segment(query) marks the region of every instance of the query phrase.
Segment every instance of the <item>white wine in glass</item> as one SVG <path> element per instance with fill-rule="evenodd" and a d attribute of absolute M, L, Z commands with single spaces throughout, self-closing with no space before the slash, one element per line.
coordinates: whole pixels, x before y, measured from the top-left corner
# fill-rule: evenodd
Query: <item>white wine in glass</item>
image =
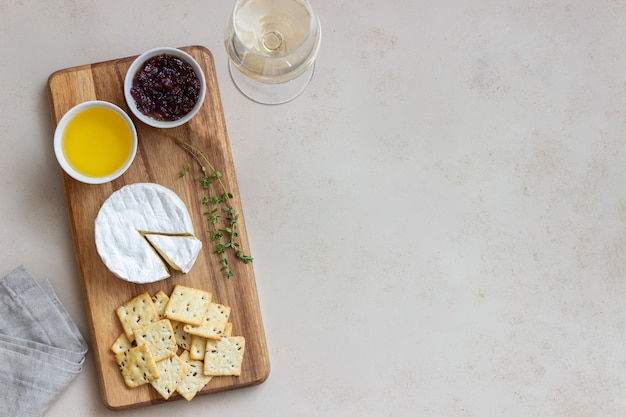
<path fill-rule="evenodd" d="M 321 31 L 319 21 L 308 0 L 237 0 L 227 27 L 225 44 L 229 59 L 230 72 L 233 80 L 241 92 L 253 100 L 265 104 L 279 104 L 292 100 L 305 90 L 312 77 L 321 40 Z"/>

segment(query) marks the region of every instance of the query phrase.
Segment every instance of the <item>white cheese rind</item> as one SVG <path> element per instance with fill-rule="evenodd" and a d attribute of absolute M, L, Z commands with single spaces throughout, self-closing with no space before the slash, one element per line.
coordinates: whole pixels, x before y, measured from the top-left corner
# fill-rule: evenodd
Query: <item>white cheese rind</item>
<path fill-rule="evenodd" d="M 171 190 L 155 183 L 136 183 L 124 187 L 116 191 L 104 202 L 95 220 L 95 241 L 97 250 L 107 268 L 119 278 L 136 283 L 150 283 L 170 277 L 167 266 L 146 240 L 141 232 L 169 234 L 184 234 L 193 235 L 194 231 L 191 218 L 183 201 Z"/>
<path fill-rule="evenodd" d="M 202 242 L 194 236 L 178 236 L 151 234 L 146 234 L 145 237 L 152 245 L 166 262 L 173 268 L 186 273 L 190 271 L 197 258 L 202 246 Z"/>

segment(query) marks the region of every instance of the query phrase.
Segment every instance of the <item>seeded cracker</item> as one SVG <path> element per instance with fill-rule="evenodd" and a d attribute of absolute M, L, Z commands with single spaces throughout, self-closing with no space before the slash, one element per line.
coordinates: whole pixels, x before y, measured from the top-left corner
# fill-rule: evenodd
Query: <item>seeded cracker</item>
<path fill-rule="evenodd" d="M 199 391 L 201 391 L 204 387 L 212 378 L 211 376 L 207 376 L 203 374 L 203 362 L 200 360 L 194 360 L 190 358 L 190 354 L 188 351 L 184 351 L 180 357 L 189 367 L 189 370 L 181 383 L 177 386 L 176 391 L 188 401 L 191 401 Z"/>
<path fill-rule="evenodd" d="M 219 339 L 222 337 L 225 326 L 228 321 L 230 315 L 231 307 L 216 303 L 211 303 L 204 317 L 202 322 L 199 326 L 187 325 L 184 326 L 184 330 L 190 334 L 200 336 L 211 339 Z"/>
<path fill-rule="evenodd" d="M 175 335 L 178 346 L 185 350 L 189 350 L 192 343 L 192 335 L 184 331 L 184 323 L 178 323 L 174 328 Z"/>
<path fill-rule="evenodd" d="M 195 360 L 204 360 L 207 339 L 201 336 L 192 335 L 191 343 L 189 349 L 189 355 L 190 359 Z"/>
<path fill-rule="evenodd" d="M 239 376 L 241 373 L 241 369 L 245 347 L 245 338 L 241 336 L 232 336 L 230 337 L 224 337 L 220 340 L 208 340 L 206 350 L 203 373 L 209 376 Z"/>
<path fill-rule="evenodd" d="M 126 335 L 131 343 L 134 339 L 133 331 L 156 321 L 159 320 L 158 314 L 151 298 L 147 292 L 144 292 L 124 304 L 116 309 L 116 312 Z"/>
<path fill-rule="evenodd" d="M 232 336 L 232 332 L 233 324 L 229 322 L 229 323 L 226 324 L 224 328 L 223 337 L 228 337 Z"/>
<path fill-rule="evenodd" d="M 116 354 L 121 353 L 130 349 L 133 347 L 132 342 L 130 342 L 128 338 L 124 332 L 123 331 L 110 348 L 112 352 Z"/>
<path fill-rule="evenodd" d="M 165 311 L 165 316 L 170 319 L 194 325 L 198 325 L 201 323 L 205 313 L 208 308 L 212 298 L 212 293 L 184 286 L 178 284 L 174 287 Z"/>
<path fill-rule="evenodd" d="M 160 378 L 151 382 L 152 387 L 166 400 L 175 392 L 177 387 L 187 374 L 189 367 L 181 358 L 175 355 L 156 363 L 160 376 Z"/>
<path fill-rule="evenodd" d="M 144 345 L 148 346 L 156 362 L 158 362 L 169 357 L 176 355 L 178 348 L 173 330 L 170 321 L 167 319 L 163 319 L 148 325 L 139 329 L 134 330 L 135 340 L 138 346 Z"/>
<path fill-rule="evenodd" d="M 161 319 L 165 318 L 165 309 L 169 301 L 169 297 L 166 293 L 161 290 L 159 290 L 152 298 L 154 304 L 158 314 Z"/>
<path fill-rule="evenodd" d="M 192 335 L 192 340 L 191 344 L 189 348 L 189 355 L 190 359 L 203 361 L 205 356 L 207 340 L 206 338 L 200 336 Z M 228 322 L 224 328 L 223 337 L 230 337 L 232 334 L 232 323 Z"/>
<path fill-rule="evenodd" d="M 211 292 L 176 285 L 169 297 L 161 290 L 151 297 L 146 293 L 141 294 L 119 307 L 116 311 L 124 330 L 110 348 L 118 364 L 127 387 L 132 388 L 149 383 L 167 401 L 175 391 L 190 402 L 215 376 L 237 376 L 241 375 L 245 345 L 245 338 L 240 336 L 232 336 L 232 323 L 228 321 L 231 311 L 229 306 L 211 302 L 212 296 Z M 189 320 L 197 320 L 198 315 L 201 319 L 197 325 L 190 324 Z M 207 337 L 189 333 L 187 329 L 209 336 Z M 180 357 L 175 353 L 183 349 Z M 131 337 L 127 337 L 127 331 L 131 331 Z"/>
<path fill-rule="evenodd" d="M 151 382 L 161 377 L 160 376 L 156 363 L 148 347 L 144 345 L 134 347 L 124 352 L 114 355 L 120 369 L 125 383 L 129 388 L 134 388 Z"/>

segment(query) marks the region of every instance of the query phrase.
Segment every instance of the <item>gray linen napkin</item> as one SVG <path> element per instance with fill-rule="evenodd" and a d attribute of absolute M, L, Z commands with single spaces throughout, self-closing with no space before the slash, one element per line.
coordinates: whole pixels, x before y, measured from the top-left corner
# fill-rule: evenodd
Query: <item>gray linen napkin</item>
<path fill-rule="evenodd" d="M 57 297 L 49 281 L 38 282 L 21 266 L 0 280 L 0 417 L 10 416 L 19 417 L 40 417 L 54 400 L 81 371 L 87 349 L 87 344 L 74 322 Z"/>

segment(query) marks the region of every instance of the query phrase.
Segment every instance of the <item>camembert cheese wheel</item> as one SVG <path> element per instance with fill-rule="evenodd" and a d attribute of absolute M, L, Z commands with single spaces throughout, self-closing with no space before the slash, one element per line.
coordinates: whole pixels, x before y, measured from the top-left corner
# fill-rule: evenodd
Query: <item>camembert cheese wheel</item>
<path fill-rule="evenodd" d="M 95 241 L 97 250 L 104 263 L 113 274 L 120 278 L 133 283 L 150 283 L 170 277 L 169 267 L 187 273 L 195 262 L 203 243 L 195 237 L 191 218 L 184 203 L 176 193 L 166 187 L 152 183 L 136 183 L 124 187 L 114 192 L 103 204 L 95 220 Z"/>

